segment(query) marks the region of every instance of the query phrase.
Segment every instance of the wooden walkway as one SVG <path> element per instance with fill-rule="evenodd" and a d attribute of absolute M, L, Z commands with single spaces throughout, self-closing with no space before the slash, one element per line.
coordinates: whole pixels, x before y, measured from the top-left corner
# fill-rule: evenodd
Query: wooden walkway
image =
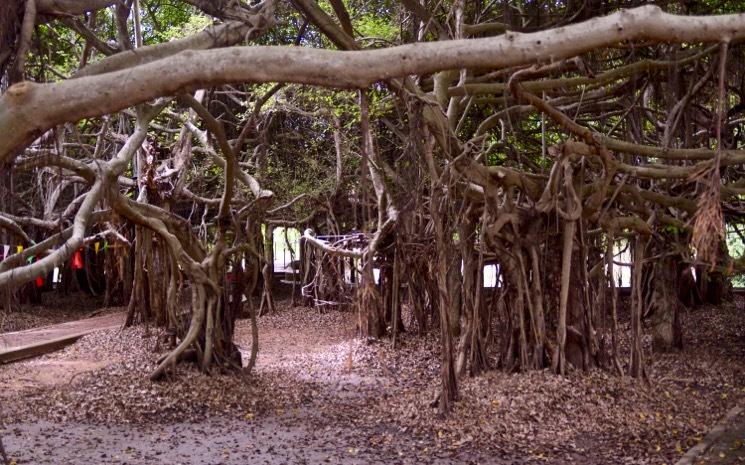
<path fill-rule="evenodd" d="M 0 334 L 0 364 L 37 356 L 62 348 L 74 342 L 81 337 L 94 331 L 121 327 L 125 321 L 126 313 L 118 312 L 96 317 L 16 332 Z"/>
<path fill-rule="evenodd" d="M 731 409 L 709 433 L 695 446 L 688 451 L 675 465 L 696 465 L 700 464 L 715 465 L 737 465 L 745 463 L 745 403 Z"/>

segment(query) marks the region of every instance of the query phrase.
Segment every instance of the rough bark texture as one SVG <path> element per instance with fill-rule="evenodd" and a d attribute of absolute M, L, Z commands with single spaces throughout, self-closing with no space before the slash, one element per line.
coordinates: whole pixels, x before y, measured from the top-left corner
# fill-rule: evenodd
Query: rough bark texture
<path fill-rule="evenodd" d="M 17 43 L 17 39 L 20 32 L 24 11 L 25 0 L 6 0 L 0 7 L 0 75 L 3 75 L 9 66 L 13 66 Z"/>
<path fill-rule="evenodd" d="M 679 279 L 679 264 L 678 257 L 668 255 L 652 263 L 654 276 L 651 307 L 653 332 L 653 351 L 658 352 L 665 352 L 682 348 L 683 343 L 680 316 L 680 302 L 678 297 Z"/>

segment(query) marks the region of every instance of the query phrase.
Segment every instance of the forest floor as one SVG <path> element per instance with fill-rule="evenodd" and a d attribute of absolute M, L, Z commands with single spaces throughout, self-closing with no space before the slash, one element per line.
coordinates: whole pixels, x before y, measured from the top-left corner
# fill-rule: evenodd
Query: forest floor
<path fill-rule="evenodd" d="M 649 382 L 637 381 L 601 370 L 558 377 L 546 371 L 512 374 L 495 371 L 459 382 L 461 399 L 446 418 L 428 406 L 437 393 L 439 356 L 436 337 L 402 334 L 394 351 L 389 340 L 371 342 L 355 338 L 355 318 L 353 313 L 334 311 L 322 313 L 280 302 L 276 313 L 260 318 L 260 353 L 254 374 L 205 376 L 190 366 L 179 367 L 176 379 L 152 384 L 146 377 L 164 348 L 160 333 L 152 328 L 100 331 L 59 352 L 0 367 L 0 417 L 6 449 L 17 463 L 243 464 L 320 463 L 432 463 L 534 464 L 545 463 L 610 464 L 673 464 L 689 448 L 698 442 L 729 409 L 745 400 L 745 313 L 742 303 L 688 310 L 683 317 L 687 348 L 674 354 L 647 354 Z M 246 354 L 250 345 L 250 324 L 239 320 L 236 337 Z M 58 373 L 39 381 L 38 372 Z"/>

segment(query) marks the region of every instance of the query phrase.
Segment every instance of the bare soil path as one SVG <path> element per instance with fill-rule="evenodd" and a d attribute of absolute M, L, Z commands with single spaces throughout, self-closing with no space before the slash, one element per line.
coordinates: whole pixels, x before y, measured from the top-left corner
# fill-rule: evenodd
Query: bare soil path
<path fill-rule="evenodd" d="M 484 457 L 473 449 L 451 450 L 436 447 L 433 439 L 403 433 L 394 425 L 385 420 L 371 426 L 362 424 L 365 407 L 376 403 L 385 389 L 379 377 L 365 374 L 357 365 L 360 342 L 354 338 L 354 314 L 337 312 L 319 315 L 308 309 L 290 309 L 261 319 L 261 348 L 255 374 L 243 385 L 237 383 L 232 389 L 248 399 L 257 392 L 252 383 L 260 383 L 261 394 L 272 402 L 259 401 L 255 411 L 246 412 L 246 406 L 232 407 L 232 415 L 211 415 L 204 419 L 160 424 L 157 413 L 141 416 L 131 423 L 70 420 L 7 421 L 3 436 L 6 448 L 17 464 L 72 464 L 85 463 L 140 464 L 360 464 L 473 463 L 501 465 L 512 463 L 497 457 Z M 105 391 L 85 377 L 105 377 L 112 364 L 127 358 L 113 350 L 111 358 L 101 360 L 102 350 L 86 350 L 79 347 L 96 344 L 96 339 L 114 336 L 105 331 L 87 337 L 64 351 L 20 363 L 5 374 L 15 378 L 11 383 L 0 379 L 0 390 L 16 389 L 14 397 L 26 397 L 30 403 L 73 389 L 86 393 L 75 398 L 71 407 L 86 408 L 85 401 L 102 405 L 113 401 L 104 399 L 99 403 L 95 398 L 116 392 L 122 385 L 110 385 Z M 244 350 L 250 347 L 250 328 L 247 321 L 240 321 L 235 336 Z M 202 389 L 209 398 L 219 394 L 214 387 L 196 381 L 199 387 L 188 385 L 185 390 Z M 72 381 L 70 364 L 78 364 L 83 371 L 95 370 Z M 160 384 L 157 396 L 166 395 L 176 385 Z M 139 387 L 134 387 L 135 396 L 141 398 Z M 183 401 L 183 408 L 190 409 L 190 401 Z M 42 373 L 51 373 L 50 379 L 42 379 Z"/>

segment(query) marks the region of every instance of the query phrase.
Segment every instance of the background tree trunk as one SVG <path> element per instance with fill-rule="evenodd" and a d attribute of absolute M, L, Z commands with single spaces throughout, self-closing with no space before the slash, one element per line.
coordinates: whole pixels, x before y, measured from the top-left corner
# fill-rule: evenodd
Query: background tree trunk
<path fill-rule="evenodd" d="M 682 348 L 682 329 L 680 323 L 680 302 L 678 296 L 679 281 L 680 257 L 667 254 L 661 258 L 653 261 L 651 265 L 653 269 L 653 284 L 651 304 L 653 337 L 653 351 L 658 352 L 665 352 Z"/>

